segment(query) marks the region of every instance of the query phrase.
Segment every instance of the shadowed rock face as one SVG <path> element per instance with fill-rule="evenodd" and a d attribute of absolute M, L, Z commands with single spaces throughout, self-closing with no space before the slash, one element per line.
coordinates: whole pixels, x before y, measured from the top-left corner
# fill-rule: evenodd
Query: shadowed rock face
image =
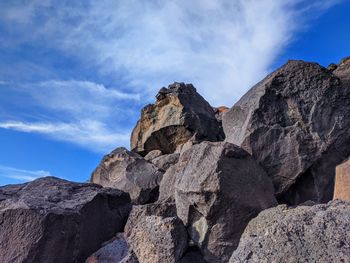
<path fill-rule="evenodd" d="M 333 201 L 327 204 L 308 206 L 301 206 L 290 209 L 283 205 L 263 211 L 249 223 L 242 236 L 238 247 L 233 253 L 229 263 L 292 262 L 350 262 L 349 243 L 350 245 L 350 202 Z"/>
<path fill-rule="evenodd" d="M 59 263 L 74 262 L 78 263 L 83 262 L 90 255 L 99 248 L 102 243 L 110 239 L 118 232 L 122 231 L 131 208 L 130 199 L 127 194 L 115 189 L 104 189 L 99 185 L 74 183 L 52 177 L 45 177 L 25 184 L 5 186 L 0 188 L 0 262 L 26 262 L 30 263 L 45 262 Z"/>
<path fill-rule="evenodd" d="M 190 140 L 197 141 L 204 141 L 202 140 L 214 141 L 223 140 L 223 133 L 219 123 L 215 117 L 215 113 L 212 107 L 197 92 L 192 84 L 175 83 L 166 88 L 162 88 L 156 96 L 157 100 L 155 104 L 148 105 L 142 109 L 141 117 L 133 131 L 131 137 L 131 150 L 144 155 L 153 150 L 160 150 L 165 154 L 173 153 L 179 145 L 183 144 Z"/>
<path fill-rule="evenodd" d="M 136 153 L 129 151 L 124 148 L 118 148 L 104 157 L 99 165 L 92 174 L 91 178 L 91 182 L 102 185 L 102 186 L 115 188 L 129 193 L 132 201 L 137 204 L 143 204 L 154 201 L 158 198 L 158 186 L 164 172 L 160 170 L 155 166 Z"/>
<path fill-rule="evenodd" d="M 315 63 L 309 63 L 301 61 L 290 61 L 285 65 L 271 74 L 245 94 L 223 117 L 223 125 L 227 141 L 240 146 L 252 154 L 259 162 L 268 174 L 272 178 L 277 196 L 280 202 L 292 204 L 297 204 L 307 200 L 311 200 L 324 202 L 332 199 L 335 167 L 350 155 L 350 86 L 345 85 L 347 81 L 349 65 L 345 62 L 332 73 L 328 70 Z"/>
<path fill-rule="evenodd" d="M 187 227 L 191 239 L 200 249 L 205 259 L 209 262 L 227 262 L 238 244 L 240 236 L 248 222 L 262 210 L 277 204 L 274 195 L 273 187 L 269 178 L 258 164 L 247 152 L 232 144 L 221 142 L 203 142 L 193 146 L 188 150 L 182 153 L 178 163 L 172 167 L 175 178 L 175 198 L 177 214 Z"/>

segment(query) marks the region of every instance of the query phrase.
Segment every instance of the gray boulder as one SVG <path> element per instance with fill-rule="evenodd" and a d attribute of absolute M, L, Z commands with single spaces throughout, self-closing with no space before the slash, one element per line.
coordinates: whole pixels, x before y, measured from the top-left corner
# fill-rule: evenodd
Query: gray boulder
<path fill-rule="evenodd" d="M 124 148 L 118 148 L 105 156 L 92 174 L 91 178 L 91 182 L 102 185 L 102 186 L 115 188 L 129 193 L 133 203 L 138 204 L 143 204 L 157 200 L 158 196 L 158 186 L 163 174 L 163 171 L 159 170 L 156 166 L 149 162 L 139 155 Z"/>
<path fill-rule="evenodd" d="M 289 62 L 265 78 L 244 95 L 223 117 L 223 125 L 227 141 L 235 144 L 247 150 L 262 166 L 268 174 L 272 178 L 278 200 L 283 203 L 296 204 L 309 200 L 324 202 L 331 200 L 333 192 L 335 166 L 347 158 L 350 154 L 350 86 L 344 86 L 346 80 L 342 81 L 335 75 L 342 76 L 345 66 L 339 67 L 333 72 L 337 75 L 315 63 L 309 63 L 301 61 L 289 61 Z"/>
<path fill-rule="evenodd" d="M 166 88 L 162 88 L 156 96 L 157 100 L 155 104 L 151 104 L 143 108 L 141 113 L 141 117 L 133 131 L 131 137 L 131 150 L 137 152 L 144 156 L 152 150 L 160 150 L 165 154 L 173 153 L 179 145 L 183 144 L 190 140 L 195 141 L 204 141 L 202 140 L 217 141 L 223 139 L 223 133 L 219 123 L 215 117 L 215 113 L 211 106 L 197 92 L 192 84 L 175 83 Z"/>
<path fill-rule="evenodd" d="M 86 260 L 85 263 L 139 263 L 134 253 L 129 250 L 129 246 L 124 237 L 123 233 L 118 233 L 116 237 L 103 244 L 103 246 Z"/>
<path fill-rule="evenodd" d="M 180 154 L 178 153 L 174 153 L 172 154 L 168 154 L 157 157 L 150 161 L 156 166 L 156 167 L 165 172 L 166 171 L 173 165 L 176 164 L 179 158 Z"/>
<path fill-rule="evenodd" d="M 249 221 L 262 210 L 277 204 L 274 195 L 273 187 L 269 178 L 258 164 L 247 152 L 232 144 L 223 142 L 203 142 L 192 147 L 181 154 L 179 161 L 175 166 L 175 197 L 177 213 L 186 226 L 191 239 L 200 249 L 205 259 L 209 262 L 227 262 L 238 244 L 240 236 Z"/>
<path fill-rule="evenodd" d="M 308 262 L 312 263 L 327 262 L 350 262 L 350 203 L 341 201 L 332 201 L 327 204 L 308 206 L 302 206 L 288 209 L 287 205 L 283 205 L 263 211 L 249 223 L 242 236 L 238 247 L 233 253 L 229 263 L 251 263 L 276 262 L 285 263 Z"/>
<path fill-rule="evenodd" d="M 0 262 L 7 262 L 18 263 L 22 262 L 33 263 L 43 262 L 58 263 L 65 263 L 70 262 L 77 263 L 84 262 L 86 258 L 99 248 L 102 243 L 110 239 L 118 232 L 122 231 L 131 208 L 129 195 L 115 189 L 103 189 L 100 185 L 75 183 L 52 177 L 47 177 L 23 184 L 0 187 Z"/>
<path fill-rule="evenodd" d="M 154 150 L 150 151 L 145 157 L 144 156 L 145 160 L 150 161 L 162 155 L 162 152 L 159 150 Z"/>
<path fill-rule="evenodd" d="M 150 205 L 138 206 L 134 206 L 125 229 L 127 240 L 131 248 L 135 253 L 140 263 L 152 263 L 156 262 L 169 263 L 175 263 L 180 260 L 187 248 L 187 232 L 181 220 L 176 216 L 176 212 L 174 204 L 148 204 Z"/>

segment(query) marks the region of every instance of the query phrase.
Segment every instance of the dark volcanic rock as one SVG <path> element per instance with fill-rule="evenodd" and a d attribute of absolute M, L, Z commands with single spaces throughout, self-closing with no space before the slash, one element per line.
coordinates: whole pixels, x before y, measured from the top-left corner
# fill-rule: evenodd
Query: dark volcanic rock
<path fill-rule="evenodd" d="M 34 263 L 46 262 L 55 263 L 83 262 L 90 255 L 99 248 L 102 243 L 110 239 L 118 232 L 122 231 L 131 208 L 130 199 L 127 194 L 115 189 L 104 189 L 99 185 L 75 183 L 52 177 L 45 177 L 25 184 L 5 186 L 0 188 L 0 262 L 10 262 L 15 263 L 19 262 Z"/>
<path fill-rule="evenodd" d="M 85 263 L 139 263 L 134 253 L 129 250 L 129 246 L 124 237 L 123 233 L 119 233 L 116 237 L 109 241 L 104 244 L 102 248 L 97 251 L 86 260 Z"/>
<path fill-rule="evenodd" d="M 287 209 L 287 206 L 283 205 L 263 211 L 249 223 L 242 236 L 238 247 L 231 257 L 230 263 L 241 263 L 283 262 L 350 262 L 350 203 L 338 201 L 333 201 L 327 204 L 311 206 L 301 206 L 291 209 Z"/>
<path fill-rule="evenodd" d="M 277 204 L 274 195 L 273 187 L 269 178 L 258 164 L 247 152 L 232 144 L 223 142 L 203 142 L 192 147 L 181 154 L 179 161 L 174 167 L 175 171 L 175 195 L 177 214 L 187 227 L 190 237 L 199 248 L 208 262 L 227 262 L 238 244 L 240 236 L 248 222 L 262 210 Z"/>
<path fill-rule="evenodd" d="M 143 204 L 154 201 L 158 198 L 158 186 L 163 174 L 157 167 L 136 153 L 129 151 L 124 148 L 118 148 L 104 157 L 98 167 L 96 168 L 91 177 L 91 182 L 101 185 L 105 187 L 110 187 L 119 189 L 129 193 L 133 202 L 137 204 Z"/>
<path fill-rule="evenodd" d="M 157 157 L 150 161 L 161 170 L 163 171 L 167 171 L 170 167 L 171 166 L 177 163 L 178 160 L 180 155 L 179 153 L 175 153 L 171 154 L 168 154 Z"/>
<path fill-rule="evenodd" d="M 179 145 L 183 144 L 189 140 L 198 141 L 208 140 L 209 141 L 217 141 L 223 139 L 223 133 L 219 123 L 215 117 L 215 113 L 211 106 L 197 92 L 192 84 L 175 83 L 166 88 L 162 88 L 157 95 L 157 100 L 155 104 L 148 105 L 142 109 L 141 118 L 138 122 L 132 133 L 131 140 L 131 150 L 145 155 L 149 152 L 156 149 L 161 151 L 165 154 L 173 153 Z"/>
<path fill-rule="evenodd" d="M 271 74 L 245 94 L 223 117 L 223 125 L 227 141 L 242 147 L 254 156 L 273 180 L 277 196 L 280 202 L 293 204 L 297 204 L 309 200 L 325 202 L 332 199 L 335 166 L 340 163 L 350 155 L 350 85 L 345 88 L 346 78 L 346 63 L 344 62 L 333 72 L 339 77 L 343 76 L 345 80 L 340 80 L 328 70 L 315 63 L 309 63 L 301 61 L 290 61 L 285 65 Z"/>
<path fill-rule="evenodd" d="M 125 233 L 129 244 L 132 249 L 141 263 L 152 263 L 156 262 L 169 263 L 176 263 L 183 255 L 187 247 L 187 232 L 182 222 L 175 214 L 175 208 L 174 204 L 149 204 L 151 205 L 138 206 L 134 206 L 125 229 Z"/>

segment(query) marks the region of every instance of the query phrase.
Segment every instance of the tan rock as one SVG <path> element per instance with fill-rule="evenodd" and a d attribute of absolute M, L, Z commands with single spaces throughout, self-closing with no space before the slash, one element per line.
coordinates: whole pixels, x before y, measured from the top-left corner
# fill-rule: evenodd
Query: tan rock
<path fill-rule="evenodd" d="M 349 160 L 342 164 L 337 166 L 336 169 L 336 175 L 335 182 L 334 195 L 333 199 L 340 199 L 346 201 L 350 201 L 350 158 Z"/>
<path fill-rule="evenodd" d="M 192 84 L 175 83 L 166 88 L 162 88 L 156 96 L 157 100 L 155 104 L 151 104 L 143 108 L 141 113 L 141 117 L 133 131 L 131 137 L 131 147 L 132 151 L 139 153 L 143 156 L 153 150 L 161 150 L 163 154 L 173 153 L 179 145 L 183 144 L 190 140 L 197 141 L 204 141 L 202 140 L 214 141 L 223 140 L 223 133 L 219 123 L 216 118 L 214 110 L 204 98 L 199 95 Z"/>

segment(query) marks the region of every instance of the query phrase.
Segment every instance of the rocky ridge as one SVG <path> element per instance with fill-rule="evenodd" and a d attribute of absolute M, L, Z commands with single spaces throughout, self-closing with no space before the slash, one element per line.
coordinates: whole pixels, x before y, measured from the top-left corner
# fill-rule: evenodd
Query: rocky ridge
<path fill-rule="evenodd" d="M 350 202 L 336 200 L 331 201 L 333 197 L 348 200 L 350 171 L 346 162 L 350 156 L 350 59 L 346 58 L 339 63 L 325 68 L 317 64 L 300 61 L 290 61 L 253 87 L 230 109 L 223 107 L 213 107 L 200 96 L 191 84 L 175 83 L 159 91 L 155 102 L 141 110 L 141 117 L 131 135 L 131 151 L 124 148 L 118 148 L 105 156 L 92 174 L 91 183 L 79 184 L 51 177 L 39 179 L 26 184 L 0 187 L 0 262 L 17 262 L 156 263 L 294 262 L 350 262 Z"/>

